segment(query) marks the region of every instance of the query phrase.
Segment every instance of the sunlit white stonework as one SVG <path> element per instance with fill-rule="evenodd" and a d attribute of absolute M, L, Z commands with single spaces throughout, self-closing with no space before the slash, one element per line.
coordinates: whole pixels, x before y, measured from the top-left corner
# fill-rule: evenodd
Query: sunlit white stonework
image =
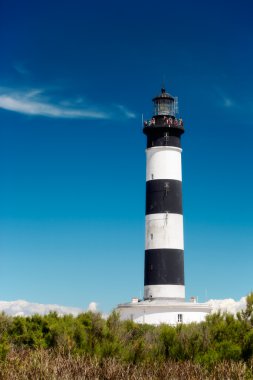
<path fill-rule="evenodd" d="M 175 147 L 153 147 L 146 150 L 146 181 L 154 179 L 173 179 L 177 180 L 182 181 L 181 162 L 181 155 L 182 149 Z"/>

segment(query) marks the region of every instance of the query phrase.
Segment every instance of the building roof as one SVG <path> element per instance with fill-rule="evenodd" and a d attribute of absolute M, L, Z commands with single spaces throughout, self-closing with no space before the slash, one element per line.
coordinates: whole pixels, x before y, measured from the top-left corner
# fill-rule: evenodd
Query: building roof
<path fill-rule="evenodd" d="M 174 100 L 174 97 L 168 93 L 166 91 L 164 87 L 161 90 L 161 94 L 157 96 L 152 99 L 153 101 L 157 101 L 157 100 L 166 98 L 169 99 Z"/>

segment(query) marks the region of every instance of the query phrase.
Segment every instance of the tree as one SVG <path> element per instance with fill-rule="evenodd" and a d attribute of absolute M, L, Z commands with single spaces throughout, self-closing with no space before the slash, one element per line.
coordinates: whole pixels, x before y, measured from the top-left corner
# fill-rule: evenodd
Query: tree
<path fill-rule="evenodd" d="M 246 309 L 242 311 L 241 312 L 241 316 L 243 320 L 249 323 L 250 323 L 251 326 L 253 326 L 253 292 L 251 292 L 246 298 Z"/>

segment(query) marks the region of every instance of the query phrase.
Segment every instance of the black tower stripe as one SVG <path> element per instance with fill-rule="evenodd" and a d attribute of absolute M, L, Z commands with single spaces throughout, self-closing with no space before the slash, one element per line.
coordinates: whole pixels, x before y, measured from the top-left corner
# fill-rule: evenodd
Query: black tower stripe
<path fill-rule="evenodd" d="M 159 180 L 152 180 L 146 182 L 146 215 L 150 214 L 159 213 L 164 213 L 166 212 L 171 213 L 182 214 L 182 182 L 177 180 L 161 179 Z"/>
<path fill-rule="evenodd" d="M 166 136 L 166 135 L 165 131 L 162 135 L 163 136 L 150 136 L 149 134 L 147 141 L 147 148 L 158 146 L 170 146 L 177 147 L 181 148 L 181 145 L 180 138 L 176 136 Z"/>
<path fill-rule="evenodd" d="M 142 130 L 147 136 L 147 148 L 153 147 L 156 146 L 170 146 L 181 147 L 181 144 L 180 137 L 183 132 L 183 129 L 163 126 L 161 127 L 146 127 Z"/>
<path fill-rule="evenodd" d="M 145 250 L 145 272 L 144 285 L 184 285 L 184 251 L 175 249 L 154 249 L 150 250 Z"/>

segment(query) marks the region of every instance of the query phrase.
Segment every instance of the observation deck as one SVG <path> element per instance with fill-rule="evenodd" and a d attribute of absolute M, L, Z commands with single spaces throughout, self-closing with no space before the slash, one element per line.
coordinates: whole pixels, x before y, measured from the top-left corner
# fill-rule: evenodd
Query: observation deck
<path fill-rule="evenodd" d="M 147 128 L 174 128 L 178 129 L 182 131 L 183 134 L 184 130 L 184 124 L 182 119 L 169 116 L 157 115 L 152 118 L 153 119 L 147 120 L 145 120 L 143 124 L 144 126 L 144 130 Z"/>

